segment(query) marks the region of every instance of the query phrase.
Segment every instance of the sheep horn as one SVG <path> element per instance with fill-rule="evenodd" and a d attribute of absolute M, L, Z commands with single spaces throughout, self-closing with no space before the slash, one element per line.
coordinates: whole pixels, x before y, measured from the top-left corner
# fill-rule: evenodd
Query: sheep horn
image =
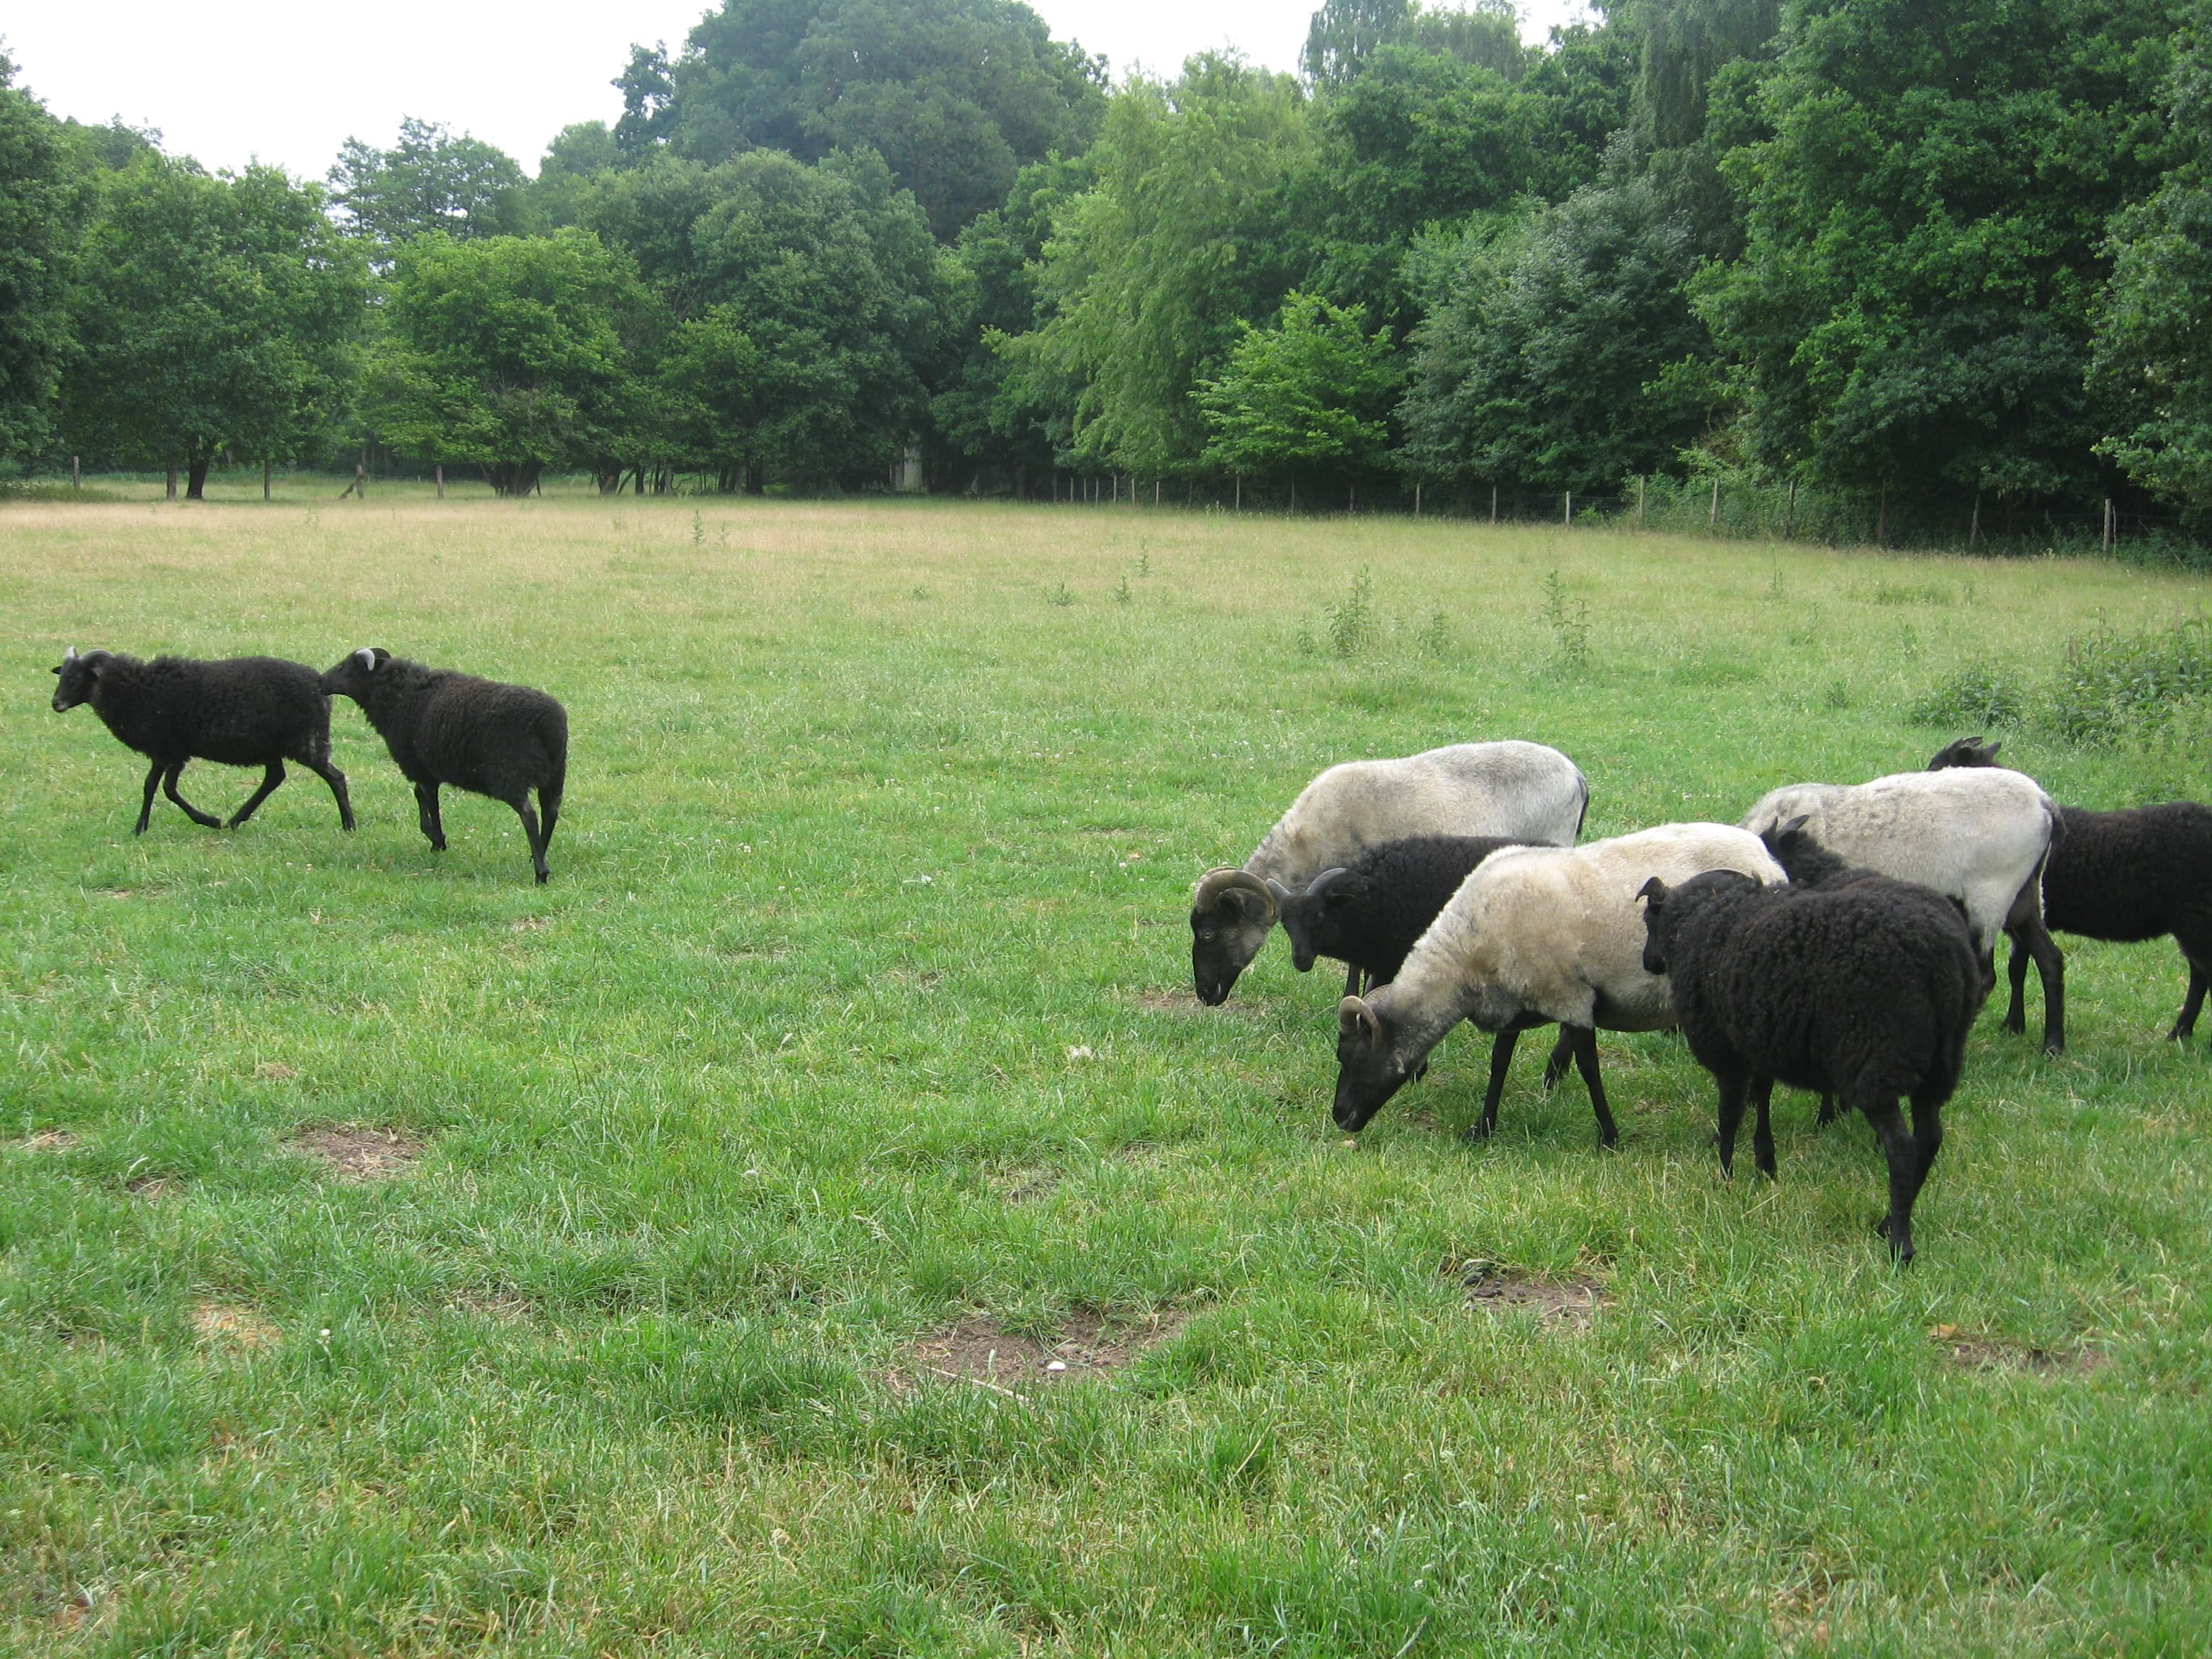
<path fill-rule="evenodd" d="M 1364 1035 L 1370 1042 L 1378 1040 L 1380 1036 L 1379 1022 L 1370 1006 L 1359 996 L 1346 996 L 1340 1003 L 1340 1030 L 1343 1036 Z"/>
<path fill-rule="evenodd" d="M 1261 878 L 1241 867 L 1226 866 L 1208 871 L 1200 882 L 1193 897 L 1193 910 L 1206 909 L 1218 901 L 1222 895 L 1231 890 L 1249 890 L 1266 900 L 1270 923 L 1280 914 L 1275 896 Z"/>
<path fill-rule="evenodd" d="M 1668 894 L 1668 889 L 1661 878 L 1655 876 L 1649 878 L 1635 896 L 1647 902 L 1647 909 L 1656 909 L 1661 906 Z"/>
<path fill-rule="evenodd" d="M 1291 901 L 1295 896 L 1291 889 L 1271 877 L 1265 878 L 1267 887 L 1275 901 L 1279 915 L 1285 906 Z"/>
<path fill-rule="evenodd" d="M 73 644 L 65 648 L 64 663 L 73 662 L 78 659 L 79 653 Z"/>
<path fill-rule="evenodd" d="M 368 671 L 374 672 L 377 665 L 373 647 L 362 647 L 353 653 L 362 667 Z"/>
<path fill-rule="evenodd" d="M 1309 901 L 1319 898 L 1333 885 L 1350 872 L 1346 866 L 1334 866 L 1321 872 L 1313 878 L 1305 890 L 1304 896 Z"/>

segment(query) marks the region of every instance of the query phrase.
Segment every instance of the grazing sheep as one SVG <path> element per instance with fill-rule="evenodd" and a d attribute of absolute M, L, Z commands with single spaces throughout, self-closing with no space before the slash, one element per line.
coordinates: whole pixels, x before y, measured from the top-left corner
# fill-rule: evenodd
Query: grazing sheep
<path fill-rule="evenodd" d="M 1811 838 L 1849 864 L 1932 889 L 1961 902 L 1984 972 L 1994 983 L 1994 940 L 2003 932 L 2030 951 L 2042 975 L 2046 1005 L 2045 1050 L 2056 1055 L 2064 1046 L 2063 961 L 2044 922 L 2040 877 L 2052 843 L 2064 831 L 2057 806 L 2032 780 L 2016 772 L 1994 769 L 1896 774 L 1856 786 L 1799 784 L 1769 792 L 1743 819 L 1744 828 L 1757 833 L 1801 817 Z"/>
<path fill-rule="evenodd" d="M 560 703 L 542 691 L 425 665 L 394 657 L 386 649 L 364 647 L 350 653 L 320 678 L 325 691 L 350 697 L 359 705 L 416 792 L 422 830 L 435 851 L 446 847 L 438 797 L 440 786 L 448 784 L 504 802 L 517 811 L 526 832 L 538 883 L 550 879 L 545 854 L 557 823 L 565 778 L 568 733 L 566 714 Z M 529 795 L 535 787 L 543 814 L 532 811 Z"/>
<path fill-rule="evenodd" d="M 2190 1037 L 2212 981 L 2212 807 L 2192 802 L 2173 802 L 2108 811 L 2060 806 L 2064 834 L 2052 847 L 2042 882 L 2044 919 L 2050 929 L 2112 942 L 2140 942 L 2171 935 L 2182 951 L 2189 975 L 2183 1008 L 2167 1036 L 2175 1041 Z M 2000 743 L 1957 739 L 1930 759 L 1930 770 L 1994 767 Z M 2016 939 L 2009 964 L 2011 994 L 2004 1024 L 2014 1032 L 2025 1029 L 2024 991 L 2027 957 Z"/>
<path fill-rule="evenodd" d="M 285 760 L 297 761 L 324 778 L 337 799 L 344 830 L 356 828 L 344 775 L 330 760 L 330 702 L 314 670 L 295 661 L 261 657 L 210 661 L 161 655 L 149 661 L 104 649 L 79 653 L 73 646 L 53 672 L 60 678 L 51 705 L 59 714 L 88 702 L 118 740 L 151 759 L 134 836 L 147 831 L 156 785 L 194 822 L 208 829 L 225 827 L 222 820 L 191 805 L 179 793 L 179 776 L 191 759 L 265 769 L 261 784 L 228 823 L 234 829 L 245 823 L 285 778 Z"/>
<path fill-rule="evenodd" d="M 1492 1034 L 1516 1031 L 1556 1020 L 1566 1028 L 1598 1121 L 1601 1146 L 1619 1139 L 1600 1079 L 1594 1031 L 1662 1030 L 1674 1022 L 1666 981 L 1646 971 L 1638 890 L 1653 875 L 1680 882 L 1715 867 L 1738 871 L 1759 882 L 1782 883 L 1784 873 L 1757 838 L 1737 828 L 1679 823 L 1571 848 L 1525 847 L 1493 853 L 1468 877 L 1403 963 L 1395 979 L 1365 998 L 1348 995 L 1340 1006 L 1339 1072 L 1333 1115 L 1340 1127 L 1356 1132 L 1406 1082 L 1438 1041 L 1462 1018 Z M 1499 1075 L 1494 1050 L 1492 1091 L 1471 1138 L 1483 1138 L 1493 1129 Z"/>
<path fill-rule="evenodd" d="M 1325 869 L 1348 863 L 1370 845 L 1415 835 L 1492 835 L 1550 845 L 1571 845 L 1579 832 L 1589 796 L 1586 779 L 1571 760 L 1553 749 L 1528 742 L 1503 741 L 1447 746 L 1400 759 L 1353 762 L 1332 767 L 1310 781 L 1242 866 L 1212 869 L 1199 881 L 1192 903 L 1194 984 L 1199 997 L 1211 1006 L 1223 1002 L 1277 921 L 1278 902 L 1267 882 L 1301 889 Z"/>
<path fill-rule="evenodd" d="M 1967 923 L 1944 896 L 1917 884 L 1866 874 L 1829 886 L 1769 890 L 1738 872 L 1713 870 L 1671 888 L 1656 876 L 1644 884 L 1645 969 L 1668 976 L 1679 1024 L 1696 1060 L 1714 1076 L 1718 1090 L 1718 1147 L 1723 1172 L 1732 1176 L 1734 1143 L 1747 1098 L 1754 1109 L 1754 1158 L 1762 1174 L 1776 1173 L 1768 1104 L 1774 1082 L 1833 1093 L 1867 1115 L 1882 1145 L 1889 1172 L 1889 1211 L 1881 1225 L 1895 1260 L 1912 1260 L 1911 1211 L 1942 1142 L 1941 1109 L 1957 1085 L 1966 1037 L 1987 986 Z M 1906 1132 L 1897 1105 L 1900 1096 L 1911 1100 L 1913 1128 Z"/>
<path fill-rule="evenodd" d="M 1376 987 L 1395 979 L 1404 959 L 1470 872 L 1493 852 L 1525 843 L 1494 837 L 1435 836 L 1387 842 L 1368 848 L 1349 865 L 1322 872 L 1300 893 L 1270 881 L 1295 966 L 1301 974 L 1310 969 L 1318 956 L 1336 959 Z M 1516 1028 L 1498 1033 L 1493 1042 L 1490 1096 L 1486 1101 L 1485 1121 L 1492 1121 L 1519 1032 Z M 1546 1067 L 1545 1085 L 1549 1090 L 1563 1074 L 1575 1053 L 1574 1036 L 1564 1030 Z"/>

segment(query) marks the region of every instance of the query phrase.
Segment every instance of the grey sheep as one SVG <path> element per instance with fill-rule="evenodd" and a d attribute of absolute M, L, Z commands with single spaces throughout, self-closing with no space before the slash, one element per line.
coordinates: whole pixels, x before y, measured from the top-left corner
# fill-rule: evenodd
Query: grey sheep
<path fill-rule="evenodd" d="M 1415 835 L 1491 835 L 1552 845 L 1571 845 L 1579 833 L 1589 800 L 1588 781 L 1569 757 L 1542 744 L 1510 740 L 1450 745 L 1401 758 L 1352 762 L 1328 768 L 1308 784 L 1242 866 L 1209 870 L 1195 887 L 1190 915 L 1194 990 L 1204 1002 L 1218 1006 L 1259 951 L 1279 918 L 1270 883 L 1301 889 L 1324 870 L 1347 863 L 1371 844 Z"/>
<path fill-rule="evenodd" d="M 365 647 L 349 653 L 320 678 L 325 691 L 354 699 L 386 744 L 393 761 L 414 787 L 422 830 L 435 851 L 445 848 L 438 789 L 448 784 L 504 802 L 518 812 L 527 837 L 537 882 L 549 880 L 546 851 L 557 823 L 565 780 L 568 726 L 561 703 L 542 691 L 425 665 L 395 657 L 383 647 Z M 533 811 L 529 797 L 535 789 L 540 811 Z"/>
<path fill-rule="evenodd" d="M 315 671 L 303 664 L 264 656 L 213 661 L 162 655 L 149 661 L 104 649 L 79 653 L 73 646 L 53 672 L 59 678 L 51 706 L 59 714 L 88 702 L 116 738 L 151 760 L 134 836 L 147 831 L 156 786 L 195 823 L 207 828 L 225 827 L 222 820 L 193 806 L 179 793 L 179 776 L 191 759 L 264 769 L 262 782 L 227 824 L 234 829 L 246 822 L 284 779 L 287 759 L 305 765 L 325 781 L 337 800 L 343 830 L 356 828 L 344 775 L 330 759 L 330 701 Z"/>
<path fill-rule="evenodd" d="M 1638 893 L 1645 903 L 1644 967 L 1668 979 L 1675 1017 L 1692 1054 L 1718 1085 L 1718 1151 L 1723 1174 L 1732 1174 L 1734 1143 L 1747 1100 L 1755 1112 L 1753 1156 L 1762 1174 L 1776 1173 L 1768 1106 L 1774 1083 L 1830 1092 L 1867 1115 L 1883 1146 L 1889 1175 L 1889 1209 L 1881 1225 L 1896 1261 L 1912 1260 L 1911 1210 L 1942 1143 L 1941 1109 L 1956 1088 L 1966 1038 L 1987 987 L 1968 925 L 1947 897 L 1918 884 L 1866 874 L 1826 886 L 1768 888 L 1735 872 L 1715 870 L 1670 887 L 1656 876 Z M 1905 1129 L 1899 1097 L 1910 1099 L 1913 1127 Z"/>
<path fill-rule="evenodd" d="M 2045 920 L 2051 929 L 2112 942 L 2141 942 L 2171 935 L 2184 955 L 2189 975 L 2183 1007 L 2167 1037 L 2183 1041 L 2190 1037 L 2212 981 L 2212 807 L 2185 800 L 2108 811 L 2060 805 L 2064 833 L 2052 846 L 2041 883 Z M 1956 740 L 1932 757 L 1929 769 L 1994 767 L 2000 744 L 1975 738 Z M 2004 1024 L 2015 1033 L 2025 1028 L 2024 988 L 2028 954 L 2016 939 L 2009 963 L 2010 1000 Z"/>

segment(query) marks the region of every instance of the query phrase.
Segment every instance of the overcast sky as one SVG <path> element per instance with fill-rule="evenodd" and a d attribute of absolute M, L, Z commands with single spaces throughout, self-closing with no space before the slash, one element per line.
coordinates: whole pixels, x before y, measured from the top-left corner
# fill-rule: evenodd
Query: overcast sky
<path fill-rule="evenodd" d="M 617 116 L 621 101 L 609 83 L 626 63 L 629 44 L 664 40 L 675 50 L 708 0 L 387 0 L 362 10 L 293 0 L 10 0 L 0 8 L 0 35 L 24 85 L 58 114 L 99 123 L 113 115 L 161 131 L 167 147 L 215 167 L 237 167 L 253 156 L 313 178 L 324 175 L 345 137 L 389 144 L 403 114 L 444 123 L 496 144 L 533 169 L 547 141 L 568 123 Z M 1030 0 L 1057 34 L 1109 56 L 1117 76 L 1135 64 L 1171 73 L 1189 53 L 1231 43 L 1268 67 L 1293 69 L 1316 0 Z M 1522 0 L 1525 36 L 1540 40 L 1553 23 L 1588 15 L 1579 0 Z"/>

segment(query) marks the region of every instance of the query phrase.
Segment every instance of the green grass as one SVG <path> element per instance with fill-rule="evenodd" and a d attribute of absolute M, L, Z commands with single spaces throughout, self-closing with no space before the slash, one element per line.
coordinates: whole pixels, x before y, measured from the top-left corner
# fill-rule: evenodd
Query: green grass
<path fill-rule="evenodd" d="M 2184 985 L 2172 946 L 2074 948 L 2069 1056 L 2051 1063 L 1984 1017 L 1903 1274 L 1869 1231 L 1883 1176 L 1863 1123 L 1816 1133 L 1802 1097 L 1779 1107 L 1780 1183 L 1717 1178 L 1708 1082 L 1671 1036 L 1602 1040 L 1625 1146 L 1601 1156 L 1578 1081 L 1542 1097 L 1527 1044 L 1492 1143 L 1470 1149 L 1483 1048 L 1462 1033 L 1354 1146 L 1329 1126 L 1335 981 L 1295 975 L 1277 941 L 1218 1011 L 1189 1000 L 1186 899 L 1199 870 L 1239 858 L 1323 764 L 1491 735 L 1554 742 L 1591 776 L 1593 836 L 1692 816 L 1732 820 L 1771 784 L 1917 767 L 1940 741 L 1909 709 L 1974 663 L 2047 679 L 2073 630 L 2157 629 L 2205 604 L 2206 582 L 2087 562 L 1978 562 L 1474 526 L 906 503 L 432 500 L 397 489 L 362 502 L 0 506 L 0 1649 L 27 1654 L 1605 1654 L 2199 1652 L 2212 1622 L 2212 1163 L 2206 1057 L 2161 1042 Z M 327 792 L 301 772 L 240 832 L 200 831 L 165 803 L 133 841 L 140 765 L 88 714 L 51 714 L 46 673 L 65 644 L 332 660 L 363 643 L 549 688 L 572 714 L 571 786 L 543 890 L 505 807 L 449 795 L 447 854 L 427 850 L 404 783 L 349 704 L 333 720 L 362 827 L 342 837 Z M 1118 1370 L 1030 1395 L 915 1376 L 914 1343 L 967 1320 L 1048 1340 L 1075 1319 L 1163 1314 L 1172 1334 Z M 2203 749 L 2067 748 L 2027 733 L 2006 750 L 2062 799 L 2094 805 L 2207 787 Z M 1474 1260 L 1602 1291 L 1586 1329 L 1469 1301 L 1443 1265 Z M 396 1179 L 344 1185 L 290 1144 L 333 1123 L 408 1131 L 423 1155 Z M 228 811 L 252 775 L 195 767 L 187 795 Z"/>

